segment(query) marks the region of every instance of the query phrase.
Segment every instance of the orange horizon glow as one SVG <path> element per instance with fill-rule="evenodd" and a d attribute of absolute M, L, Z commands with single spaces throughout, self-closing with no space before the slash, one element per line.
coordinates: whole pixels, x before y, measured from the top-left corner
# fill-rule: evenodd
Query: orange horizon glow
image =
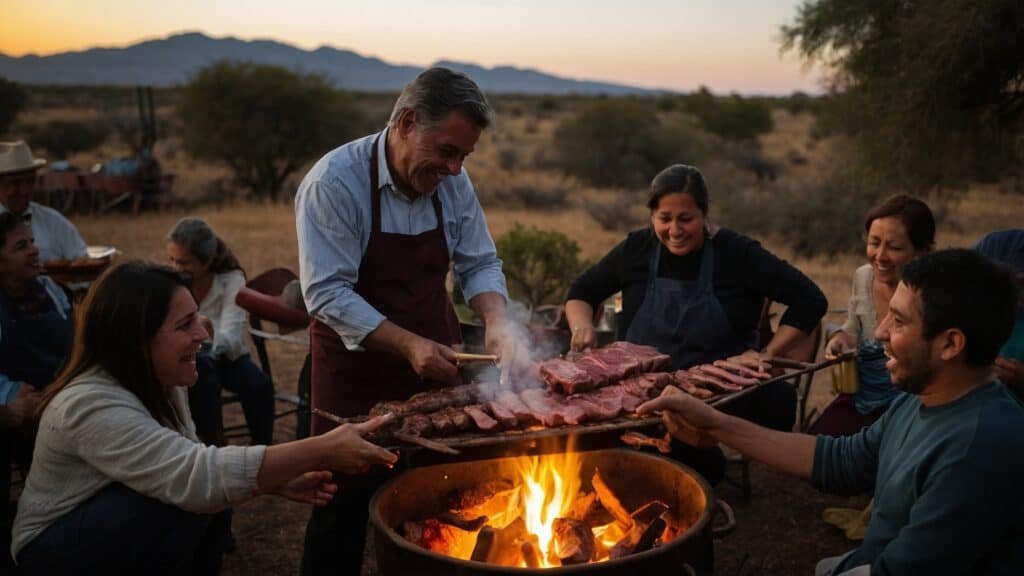
<path fill-rule="evenodd" d="M 520 0 L 511 3 L 483 0 L 470 4 L 456 0 L 394 0 L 384 7 L 323 0 L 294 0 L 286 6 L 265 0 L 180 0 L 173 2 L 114 0 L 39 0 L 30 4 L 2 0 L 4 18 L 0 19 L 0 52 L 9 56 L 44 55 L 102 47 L 121 47 L 192 30 L 214 37 L 231 36 L 245 40 L 269 39 L 309 50 L 325 45 L 398 64 L 425 66 L 440 60 L 452 60 L 490 67 L 505 65 L 534 69 L 564 77 L 688 91 L 704 84 L 716 92 L 787 93 L 796 90 L 819 91 L 818 81 L 793 55 L 779 56 L 778 27 L 793 18 L 798 0 L 693 0 L 681 4 L 665 0 L 634 0 L 627 8 L 612 0 L 564 0 L 558 3 L 535 0 Z"/>

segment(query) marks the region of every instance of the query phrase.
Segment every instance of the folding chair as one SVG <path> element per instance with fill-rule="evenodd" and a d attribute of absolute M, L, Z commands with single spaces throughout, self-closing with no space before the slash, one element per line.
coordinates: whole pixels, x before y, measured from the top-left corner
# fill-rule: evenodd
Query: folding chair
<path fill-rule="evenodd" d="M 249 313 L 249 330 L 263 371 L 273 384 L 271 366 L 266 344 L 268 340 L 280 341 L 309 349 L 308 334 L 305 330 L 311 322 L 311 317 L 303 310 L 286 305 L 279 298 L 285 286 L 298 278 L 292 271 L 282 268 L 276 268 L 267 271 L 249 280 L 236 297 L 236 303 Z M 311 357 L 307 351 L 297 384 L 296 394 L 275 392 L 275 399 L 290 405 L 288 409 L 274 414 L 276 419 L 292 414 L 296 414 L 296 439 L 310 436 L 310 375 Z M 225 427 L 225 438 L 248 435 L 248 431 L 245 425 Z M 263 321 L 277 324 L 277 332 L 264 330 Z M 225 394 L 224 403 L 238 401 L 237 396 Z"/>

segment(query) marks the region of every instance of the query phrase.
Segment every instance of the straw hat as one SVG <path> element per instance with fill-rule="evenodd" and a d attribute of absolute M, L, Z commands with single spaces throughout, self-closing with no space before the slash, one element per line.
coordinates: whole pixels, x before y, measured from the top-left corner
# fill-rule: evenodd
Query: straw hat
<path fill-rule="evenodd" d="M 28 145 L 23 141 L 17 141 L 15 142 L 0 142 L 0 175 L 38 169 L 46 163 L 45 159 L 34 158 Z"/>

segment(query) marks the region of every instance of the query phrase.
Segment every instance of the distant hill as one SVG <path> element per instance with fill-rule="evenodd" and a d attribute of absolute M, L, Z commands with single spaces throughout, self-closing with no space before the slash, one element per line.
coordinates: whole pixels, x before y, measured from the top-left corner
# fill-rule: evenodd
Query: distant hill
<path fill-rule="evenodd" d="M 362 56 L 354 52 L 325 46 L 309 51 L 279 42 L 264 40 L 246 41 L 231 37 L 213 38 L 200 33 L 182 33 L 162 39 L 146 41 L 122 48 L 96 48 L 47 56 L 28 55 L 15 58 L 0 53 L 0 76 L 25 84 L 64 85 L 141 85 L 167 86 L 185 83 L 196 70 L 216 60 L 224 59 L 276 64 L 298 71 L 322 73 L 340 88 L 359 91 L 398 91 L 422 69 L 412 66 L 393 65 L 376 58 Z M 466 72 L 487 92 L 542 94 L 607 94 L 612 95 L 656 93 L 650 90 L 618 84 L 576 80 L 545 74 L 536 70 L 507 67 L 484 68 L 473 64 L 446 61 L 437 63 Z"/>

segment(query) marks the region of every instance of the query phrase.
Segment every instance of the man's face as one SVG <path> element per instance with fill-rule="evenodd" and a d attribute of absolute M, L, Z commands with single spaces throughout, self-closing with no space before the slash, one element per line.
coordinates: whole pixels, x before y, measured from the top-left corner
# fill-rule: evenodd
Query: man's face
<path fill-rule="evenodd" d="M 876 330 L 876 338 L 881 342 L 889 359 L 886 365 L 895 387 L 909 393 L 920 394 L 931 383 L 935 369 L 935 358 L 932 341 L 924 340 L 923 333 L 922 301 L 919 294 L 900 281 L 889 304 L 889 311 Z"/>
<path fill-rule="evenodd" d="M 34 170 L 26 171 L 0 175 L 0 202 L 11 212 L 15 214 L 22 214 L 28 207 L 35 186 L 36 174 Z"/>
<path fill-rule="evenodd" d="M 434 191 L 444 177 L 460 174 L 465 158 L 473 152 L 482 130 L 459 111 L 450 112 L 438 125 L 427 129 L 417 120 L 415 112 L 411 111 L 402 116 L 398 126 L 399 157 L 395 168 L 401 173 L 395 175 L 401 187 L 420 195 L 429 195 Z"/>
<path fill-rule="evenodd" d="M 20 224 L 8 233 L 4 243 L 0 250 L 0 276 L 13 280 L 23 281 L 35 278 L 42 273 L 42 267 L 39 258 L 39 250 L 35 245 L 31 228 L 26 224 Z"/>

